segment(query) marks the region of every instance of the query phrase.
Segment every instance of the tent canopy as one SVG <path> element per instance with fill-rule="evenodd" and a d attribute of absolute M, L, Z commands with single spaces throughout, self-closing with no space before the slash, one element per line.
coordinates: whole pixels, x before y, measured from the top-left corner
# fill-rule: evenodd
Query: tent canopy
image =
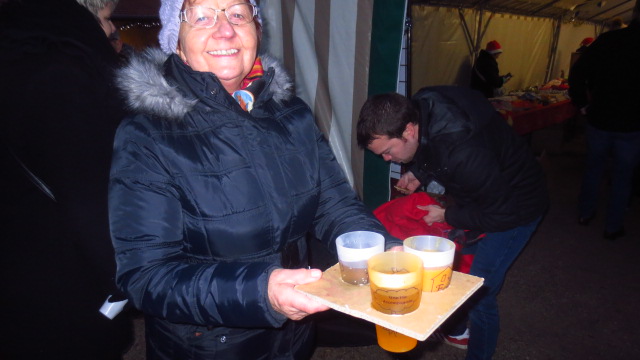
<path fill-rule="evenodd" d="M 598 23 L 603 23 L 619 16 L 627 25 L 630 21 L 636 0 L 412 0 L 410 4 L 470 8 L 482 8 L 494 12 L 508 13 L 521 15 L 558 18 L 573 18 L 580 21 L 586 21 Z M 145 17 L 157 17 L 160 0 L 120 0 L 114 15 L 118 18 Z"/>
<path fill-rule="evenodd" d="M 604 24 L 618 17 L 627 25 L 631 20 L 633 11 L 636 0 L 413 0 L 411 4 L 418 5 L 443 6 L 461 8 L 472 8 L 486 10 L 497 13 L 505 13 L 521 15 L 561 19 L 566 20 L 583 21 Z"/>

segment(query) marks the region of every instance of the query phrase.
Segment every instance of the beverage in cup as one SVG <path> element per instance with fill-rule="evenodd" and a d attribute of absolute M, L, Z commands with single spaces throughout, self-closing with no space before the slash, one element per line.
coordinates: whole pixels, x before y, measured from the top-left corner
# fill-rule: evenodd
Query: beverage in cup
<path fill-rule="evenodd" d="M 417 340 L 411 337 L 403 335 L 397 332 L 392 330 L 376 324 L 376 332 L 378 344 L 380 347 L 388 351 L 397 353 L 406 352 L 412 350 L 417 344 Z"/>
<path fill-rule="evenodd" d="M 445 289 L 450 285 L 452 274 L 455 251 L 455 244 L 451 241 L 445 238 L 434 236 L 428 236 L 415 236 L 405 239 L 403 246 L 405 252 L 414 254 L 418 256 L 422 259 L 424 269 L 423 274 L 423 291 L 428 292 L 437 292 Z"/>
<path fill-rule="evenodd" d="M 368 267 L 372 300 L 372 308 L 383 313 L 393 315 L 401 315 L 409 313 L 419 308 L 422 291 L 422 261 L 418 256 L 403 252 L 385 252 L 369 258 Z M 405 352 L 415 348 L 417 340 L 376 324 L 376 332 L 379 346 L 388 351 L 395 352 Z"/>
<path fill-rule="evenodd" d="M 384 252 L 384 236 L 378 233 L 367 231 L 356 231 L 343 234 L 336 239 L 336 243 L 340 269 L 341 273 L 341 278 L 344 282 L 355 285 L 364 285 L 369 283 L 369 279 L 367 265 L 367 260 L 372 256 Z"/>

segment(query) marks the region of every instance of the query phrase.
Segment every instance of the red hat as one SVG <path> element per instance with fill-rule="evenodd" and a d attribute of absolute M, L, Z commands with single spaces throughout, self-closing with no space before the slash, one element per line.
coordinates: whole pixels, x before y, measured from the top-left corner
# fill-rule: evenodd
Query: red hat
<path fill-rule="evenodd" d="M 584 38 L 580 44 L 580 46 L 589 46 L 594 40 L 594 38 L 590 37 L 586 37 L 588 38 Z"/>
<path fill-rule="evenodd" d="M 493 40 L 489 42 L 488 42 L 486 47 L 486 51 L 491 54 L 495 54 L 502 53 L 501 45 L 497 42 L 497 41 Z"/>

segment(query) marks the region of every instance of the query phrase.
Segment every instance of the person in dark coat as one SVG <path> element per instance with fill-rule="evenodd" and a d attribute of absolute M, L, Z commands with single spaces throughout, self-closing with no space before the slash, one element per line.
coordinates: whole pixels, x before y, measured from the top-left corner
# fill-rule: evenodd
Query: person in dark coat
<path fill-rule="evenodd" d="M 496 90 L 502 87 L 512 77 L 510 73 L 505 75 L 500 75 L 497 60 L 502 53 L 502 47 L 497 41 L 493 40 L 493 41 L 488 42 L 486 48 L 480 51 L 472 70 L 470 85 L 472 89 L 480 91 L 486 98 L 494 97 Z"/>
<path fill-rule="evenodd" d="M 256 6 L 248 1 L 228 0 L 213 1 L 163 0 L 159 11 L 163 28 L 158 36 L 162 51 L 156 49 L 131 58 L 128 66 L 119 73 L 118 82 L 135 114 L 123 120 L 116 135 L 109 193 L 111 230 L 118 266 L 117 282 L 136 307 L 145 314 L 147 359 L 308 359 L 313 352 L 314 326 L 306 316 L 329 309 L 294 289 L 294 285 L 314 282 L 321 277 L 321 269 L 308 269 L 307 234 L 335 252 L 335 238 L 346 232 L 365 229 L 386 235 L 388 248 L 402 243 L 391 237 L 357 197 L 314 120 L 310 108 L 294 94 L 292 82 L 279 62 L 265 54 L 258 55 L 261 25 Z"/>
<path fill-rule="evenodd" d="M 408 164 L 409 168 L 396 185 L 409 193 L 434 181 L 445 187 L 447 199 L 453 200 L 445 209 L 433 204 L 423 207 L 430 212 L 424 217 L 427 224 L 444 222 L 456 228 L 484 232 L 486 237 L 465 249 L 465 253 L 475 254 L 469 274 L 484 278 L 483 286 L 469 304 L 469 331 L 466 319 L 460 320 L 460 328 L 444 338 L 446 342 L 460 348 L 468 348 L 467 359 L 491 359 L 497 343 L 499 324 L 497 295 L 504 282 L 507 271 L 529 240 L 545 212 L 549 202 L 545 179 L 542 170 L 525 141 L 514 132 L 484 97 L 476 91 L 462 87 L 424 87 L 410 99 L 394 93 L 376 95 L 367 100 L 361 110 L 357 126 L 357 138 L 359 146 L 370 150 L 385 160 Z"/>
<path fill-rule="evenodd" d="M 628 27 L 603 33 L 584 51 L 571 69 L 569 79 L 569 93 L 573 102 L 587 118 L 587 159 L 579 199 L 579 223 L 587 226 L 596 214 L 601 185 L 605 174 L 610 175 L 611 181 L 603 238 L 614 240 L 625 235 L 624 224 L 625 213 L 632 191 L 633 172 L 640 162 L 640 116 L 638 110 L 640 98 L 640 22 L 636 14 L 636 18 Z M 612 156 L 611 171 L 607 171 L 608 158 Z"/>
<path fill-rule="evenodd" d="M 112 70 L 118 59 L 93 14 L 73 0 L 50 1 L 22 0 L 5 2 L 0 8 L 0 156 L 2 167 L 0 212 L 3 246 L 0 256 L 1 277 L 0 342 L 0 359 L 120 359 L 133 340 L 131 318 L 127 311 L 111 320 L 98 311 L 109 296 L 114 303 L 125 298 L 115 285 L 115 259 L 108 228 L 107 193 L 112 145 L 116 128 L 124 114 L 124 105 L 113 83 Z"/>

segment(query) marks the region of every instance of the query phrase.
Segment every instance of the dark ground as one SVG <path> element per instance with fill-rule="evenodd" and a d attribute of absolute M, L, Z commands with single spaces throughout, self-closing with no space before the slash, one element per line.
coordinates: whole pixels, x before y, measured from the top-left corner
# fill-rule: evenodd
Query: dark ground
<path fill-rule="evenodd" d="M 640 285 L 638 281 L 640 258 L 640 196 L 635 196 L 628 211 L 625 224 L 627 235 L 612 242 L 603 239 L 603 210 L 588 227 L 577 225 L 576 204 L 584 158 L 584 139 L 580 134 L 570 141 L 562 141 L 562 125 L 539 131 L 532 135 L 531 144 L 537 153 L 543 152 L 541 160 L 547 175 L 551 196 L 551 207 L 531 241 L 509 272 L 499 299 L 502 329 L 494 359 L 542 360 L 549 359 L 614 360 L 640 359 Z M 354 347 L 318 347 L 311 360 L 340 359 L 359 360 L 396 359 L 392 354 L 373 345 Z M 409 354 L 411 359 L 451 360 L 464 359 L 465 351 L 439 343 L 423 342 Z M 136 326 L 138 339 L 124 360 L 144 360 L 143 323 L 138 319 Z"/>

